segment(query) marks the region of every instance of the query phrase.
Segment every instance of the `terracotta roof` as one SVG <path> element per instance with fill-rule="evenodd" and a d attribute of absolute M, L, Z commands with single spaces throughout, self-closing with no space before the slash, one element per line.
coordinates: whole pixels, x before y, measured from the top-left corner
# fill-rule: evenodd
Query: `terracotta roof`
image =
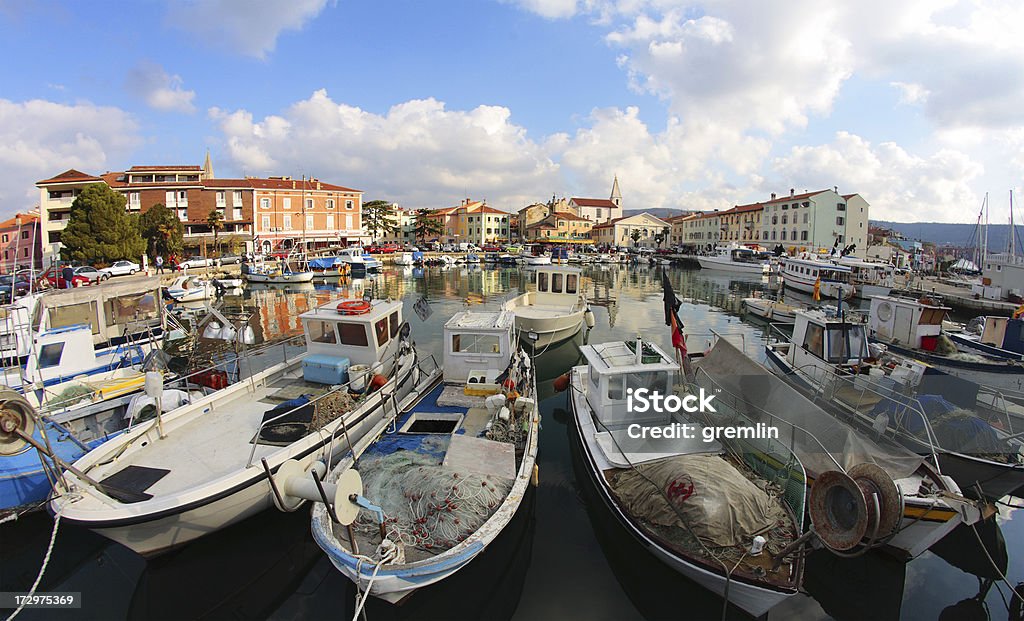
<path fill-rule="evenodd" d="M 294 189 L 299 190 L 303 189 L 303 180 L 287 180 L 256 178 L 248 178 L 246 179 L 255 189 Z M 362 191 L 322 182 L 311 182 L 308 178 L 305 182 L 305 191 L 317 191 L 316 183 L 319 183 L 321 191 L 361 192 Z"/>
<path fill-rule="evenodd" d="M 858 195 L 855 193 L 851 194 L 846 194 L 842 195 L 843 198 L 847 200 Z"/>
<path fill-rule="evenodd" d="M 595 230 L 601 228 L 610 228 L 614 226 L 618 222 L 626 218 L 616 218 L 602 224 L 599 224 L 593 227 Z"/>
<path fill-rule="evenodd" d="M 600 207 L 615 209 L 619 207 L 614 202 L 608 199 L 581 198 L 577 197 L 569 199 L 576 204 L 581 206 Z"/>
<path fill-rule="evenodd" d="M 215 188 L 252 188 L 252 185 L 248 179 L 208 179 L 201 182 L 204 187 Z"/>
<path fill-rule="evenodd" d="M 512 215 L 508 212 L 507 212 L 493 208 L 485 204 L 480 207 L 474 210 L 474 213 L 494 213 L 504 215 Z"/>
<path fill-rule="evenodd" d="M 127 172 L 143 172 L 166 171 L 194 171 L 201 172 L 203 167 L 196 165 L 186 165 L 166 166 L 134 166 L 129 168 Z"/>
<path fill-rule="evenodd" d="M 788 202 L 796 200 L 800 200 L 820 194 L 829 191 L 827 190 L 820 190 L 818 191 L 808 192 L 791 196 L 786 196 L 778 197 L 773 200 L 766 201 L 766 204 L 771 203 L 771 204 L 778 203 Z"/>
<path fill-rule="evenodd" d="M 736 206 L 724 212 L 719 212 L 726 214 L 733 214 L 744 213 L 752 211 L 763 210 L 765 204 L 761 203 L 750 204 Z"/>
<path fill-rule="evenodd" d="M 48 179 L 37 181 L 36 185 L 63 183 L 89 181 L 98 182 L 103 180 L 98 177 L 84 173 L 75 169 L 70 169 L 66 171 Z"/>
<path fill-rule="evenodd" d="M 34 214 L 16 214 L 16 215 L 0 223 L 0 229 L 6 229 L 18 227 L 18 225 L 16 221 L 19 217 L 22 221 L 21 226 L 29 225 L 39 220 L 39 216 Z"/>
<path fill-rule="evenodd" d="M 558 218 L 573 221 L 584 221 L 588 222 L 591 221 L 587 218 L 584 218 L 570 212 L 557 212 L 552 215 Z"/>

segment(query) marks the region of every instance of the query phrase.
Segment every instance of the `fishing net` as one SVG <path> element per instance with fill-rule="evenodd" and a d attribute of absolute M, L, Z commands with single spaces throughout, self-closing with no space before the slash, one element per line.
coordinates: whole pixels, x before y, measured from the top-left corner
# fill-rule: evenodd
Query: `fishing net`
<path fill-rule="evenodd" d="M 384 509 L 388 538 L 433 554 L 438 554 L 456 545 L 478 530 L 500 505 L 511 489 L 512 480 L 489 475 L 463 474 L 440 465 L 446 439 L 426 439 L 419 451 L 397 451 L 388 455 L 363 457 L 359 469 L 363 477 L 364 497 Z M 366 512 L 361 512 L 355 528 L 372 535 L 380 531 L 375 518 Z"/>
<path fill-rule="evenodd" d="M 60 392 L 49 404 L 51 409 L 67 407 L 86 400 L 90 399 L 95 392 L 93 388 L 80 384 L 73 384 Z"/>
<path fill-rule="evenodd" d="M 355 403 L 355 399 L 345 390 L 337 390 L 332 393 L 318 400 L 315 405 L 315 410 L 310 423 L 309 430 L 315 430 L 320 429 L 350 411 L 353 407 Z"/>
<path fill-rule="evenodd" d="M 660 531 L 674 532 L 670 540 L 678 541 L 692 534 L 710 548 L 719 548 L 749 545 L 755 535 L 764 534 L 770 543 L 787 543 L 795 529 L 776 492 L 768 489 L 764 481 L 759 485 L 728 461 L 717 455 L 680 455 L 613 472 L 610 484 L 629 513 L 656 527 L 674 527 Z M 782 527 L 776 538 L 770 534 L 777 527 Z M 652 484 L 657 485 L 661 494 L 652 489 Z"/>

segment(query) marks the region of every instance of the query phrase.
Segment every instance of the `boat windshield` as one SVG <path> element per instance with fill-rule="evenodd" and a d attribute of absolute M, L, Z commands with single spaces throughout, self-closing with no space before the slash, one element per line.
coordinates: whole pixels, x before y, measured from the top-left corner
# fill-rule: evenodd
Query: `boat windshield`
<path fill-rule="evenodd" d="M 842 364 L 854 359 L 860 359 L 866 357 L 866 341 L 863 325 L 840 324 L 842 325 L 829 325 L 828 330 L 828 362 Z"/>

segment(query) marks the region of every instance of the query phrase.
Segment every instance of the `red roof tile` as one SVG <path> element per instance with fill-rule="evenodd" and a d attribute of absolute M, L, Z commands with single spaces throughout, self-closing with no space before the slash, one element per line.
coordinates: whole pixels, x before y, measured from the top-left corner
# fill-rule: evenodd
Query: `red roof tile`
<path fill-rule="evenodd" d="M 16 228 L 18 225 L 16 221 L 19 217 L 21 220 L 21 226 L 27 226 L 39 220 L 39 216 L 34 214 L 29 214 L 18 214 L 0 223 L 0 229 L 5 229 Z"/>
<path fill-rule="evenodd" d="M 257 178 L 253 177 L 247 179 L 255 189 L 290 189 L 303 190 L 303 180 L 288 180 Z M 305 191 L 318 191 L 317 183 L 319 183 L 319 191 L 327 191 L 360 192 L 362 191 L 322 182 L 311 182 L 308 178 L 305 182 Z"/>
<path fill-rule="evenodd" d="M 570 212 L 556 212 L 554 215 L 555 217 L 567 220 L 574 221 L 585 221 L 589 222 L 591 220 L 576 215 Z"/>
<path fill-rule="evenodd" d="M 87 181 L 97 182 L 102 181 L 99 177 L 93 176 L 74 169 L 70 169 L 66 171 L 48 179 L 37 181 L 36 185 L 60 183 L 79 182 Z"/>
<path fill-rule="evenodd" d="M 788 202 L 796 200 L 800 200 L 829 191 L 830 190 L 820 190 L 818 191 L 808 192 L 791 196 L 784 196 L 765 202 L 770 204 Z"/>
<path fill-rule="evenodd" d="M 574 197 L 569 200 L 580 206 L 599 207 L 614 209 L 618 208 L 619 206 L 609 199 L 604 199 L 584 198 Z"/>
<path fill-rule="evenodd" d="M 164 165 L 162 166 L 134 166 L 129 168 L 127 172 L 143 172 L 166 171 L 202 171 L 202 167 L 197 165 L 178 165 L 176 166 Z"/>

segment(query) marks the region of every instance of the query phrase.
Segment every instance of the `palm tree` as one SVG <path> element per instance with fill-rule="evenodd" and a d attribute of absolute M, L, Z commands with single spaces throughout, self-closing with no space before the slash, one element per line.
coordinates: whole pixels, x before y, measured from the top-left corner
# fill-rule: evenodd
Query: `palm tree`
<path fill-rule="evenodd" d="M 219 233 L 224 227 L 224 215 L 219 209 L 215 208 L 210 211 L 206 220 L 207 224 L 213 232 L 214 236 L 214 244 L 215 252 L 219 257 L 218 242 L 218 237 Z"/>
<path fill-rule="evenodd" d="M 637 246 L 639 241 L 642 236 L 642 232 L 638 229 L 634 229 L 629 235 L 630 238 L 633 242 L 634 248 Z"/>

